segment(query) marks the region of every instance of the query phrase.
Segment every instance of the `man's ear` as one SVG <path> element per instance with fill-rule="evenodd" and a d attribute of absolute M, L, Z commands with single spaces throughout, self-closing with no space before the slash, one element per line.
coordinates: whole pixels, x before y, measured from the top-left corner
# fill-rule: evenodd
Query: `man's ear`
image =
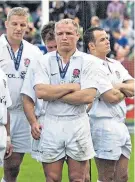
<path fill-rule="evenodd" d="M 95 44 L 93 42 L 89 42 L 88 47 L 90 51 L 91 51 L 95 49 Z"/>
<path fill-rule="evenodd" d="M 80 37 L 80 33 L 78 33 L 77 36 L 77 41 L 78 41 Z"/>
<path fill-rule="evenodd" d="M 8 24 L 7 20 L 6 22 L 5 20 L 5 28 L 7 28 Z"/>

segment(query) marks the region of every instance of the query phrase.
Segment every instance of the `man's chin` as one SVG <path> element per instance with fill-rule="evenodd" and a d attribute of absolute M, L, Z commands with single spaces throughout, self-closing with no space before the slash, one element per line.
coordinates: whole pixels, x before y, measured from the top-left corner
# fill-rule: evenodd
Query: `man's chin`
<path fill-rule="evenodd" d="M 14 40 L 16 41 L 20 41 L 24 38 L 20 37 L 14 37 Z"/>
<path fill-rule="evenodd" d="M 63 47 L 62 49 L 61 47 L 61 51 L 65 52 L 69 52 L 71 50 L 67 47 Z"/>
<path fill-rule="evenodd" d="M 111 51 L 109 48 L 106 52 L 106 54 L 109 54 Z"/>
<path fill-rule="evenodd" d="M 22 40 L 22 35 L 18 35 L 14 36 L 14 39 L 18 40 Z"/>

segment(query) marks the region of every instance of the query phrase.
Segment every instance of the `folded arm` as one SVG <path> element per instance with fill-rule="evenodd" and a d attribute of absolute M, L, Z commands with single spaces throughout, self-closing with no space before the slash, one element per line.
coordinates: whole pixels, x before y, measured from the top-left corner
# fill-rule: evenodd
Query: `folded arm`
<path fill-rule="evenodd" d="M 125 94 L 126 97 L 133 97 L 134 95 L 134 80 L 130 80 L 126 81 L 123 83 L 117 84 L 113 86 L 118 89 Z"/>
<path fill-rule="evenodd" d="M 92 104 L 94 103 L 90 103 L 89 105 L 88 103 L 88 106 L 86 110 L 87 114 L 89 112 L 92 107 Z"/>
<path fill-rule="evenodd" d="M 61 98 L 60 100 L 69 104 L 79 105 L 82 104 L 88 104 L 93 102 L 95 97 L 96 97 L 96 89 L 92 88 L 88 89 L 84 89 L 79 91 L 76 91 L 72 93 L 66 95 Z"/>
<path fill-rule="evenodd" d="M 53 101 L 59 99 L 65 95 L 72 92 L 79 90 L 80 90 L 80 85 L 76 83 L 66 83 L 68 84 L 55 85 L 43 84 L 39 84 L 35 86 L 35 90 L 37 98 L 42 99 L 46 101 Z"/>
<path fill-rule="evenodd" d="M 114 88 L 112 89 L 111 89 L 102 94 L 101 97 L 105 102 L 114 103 L 118 103 L 122 101 L 125 97 L 125 95 L 121 92 L 120 91 L 120 90 Z"/>

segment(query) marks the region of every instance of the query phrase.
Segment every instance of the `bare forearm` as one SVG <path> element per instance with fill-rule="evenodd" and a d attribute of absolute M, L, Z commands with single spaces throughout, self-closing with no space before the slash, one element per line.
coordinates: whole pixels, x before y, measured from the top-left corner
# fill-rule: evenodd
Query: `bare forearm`
<path fill-rule="evenodd" d="M 124 93 L 126 93 L 124 94 L 128 97 L 130 97 L 134 96 L 134 83 L 127 83 L 129 84 L 123 83 L 121 89 L 120 90 Z"/>
<path fill-rule="evenodd" d="M 96 95 L 96 89 L 84 89 L 86 90 L 82 90 L 71 93 L 64 96 L 60 99 L 61 101 L 71 104 L 77 105 L 84 104 L 88 104 L 93 102 Z"/>
<path fill-rule="evenodd" d="M 23 95 L 23 105 L 24 111 L 30 125 L 31 125 L 36 122 L 37 122 L 36 115 L 35 117 L 34 103 L 31 98 L 26 95 Z"/>
<path fill-rule="evenodd" d="M 88 104 L 88 106 L 86 110 L 87 114 L 89 112 L 92 106 L 92 103 Z"/>
<path fill-rule="evenodd" d="M 36 86 L 35 88 L 36 94 L 39 99 L 42 99 L 47 101 L 51 101 L 59 99 L 67 94 L 80 89 L 80 88 L 79 84 L 70 83 L 70 84 L 53 85 L 49 85 L 41 84 Z"/>
<path fill-rule="evenodd" d="M 106 102 L 113 103 L 117 103 L 122 101 L 125 97 L 125 95 L 121 92 L 119 91 L 121 90 L 115 89 L 114 88 L 108 91 L 103 94 L 102 94 L 101 98 Z"/>
<path fill-rule="evenodd" d="M 118 84 L 113 87 L 120 89 L 119 90 L 125 94 L 125 96 L 130 97 L 134 96 L 134 80 L 130 80 L 132 81 L 126 81 L 128 82 Z"/>
<path fill-rule="evenodd" d="M 7 136 L 10 136 L 10 115 L 8 111 L 7 113 L 7 124 L 5 125 L 7 132 Z"/>

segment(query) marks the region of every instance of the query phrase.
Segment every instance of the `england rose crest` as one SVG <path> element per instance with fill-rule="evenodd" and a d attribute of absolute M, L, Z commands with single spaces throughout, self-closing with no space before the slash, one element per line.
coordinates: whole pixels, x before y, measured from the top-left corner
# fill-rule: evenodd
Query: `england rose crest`
<path fill-rule="evenodd" d="M 120 79 L 120 73 L 117 71 L 115 71 L 117 78 Z"/>
<path fill-rule="evenodd" d="M 30 61 L 27 57 L 25 60 L 24 58 L 24 63 L 25 67 L 28 67 L 30 63 Z"/>
<path fill-rule="evenodd" d="M 79 78 L 80 72 L 80 70 L 78 69 L 74 69 L 73 72 L 73 78 Z"/>

